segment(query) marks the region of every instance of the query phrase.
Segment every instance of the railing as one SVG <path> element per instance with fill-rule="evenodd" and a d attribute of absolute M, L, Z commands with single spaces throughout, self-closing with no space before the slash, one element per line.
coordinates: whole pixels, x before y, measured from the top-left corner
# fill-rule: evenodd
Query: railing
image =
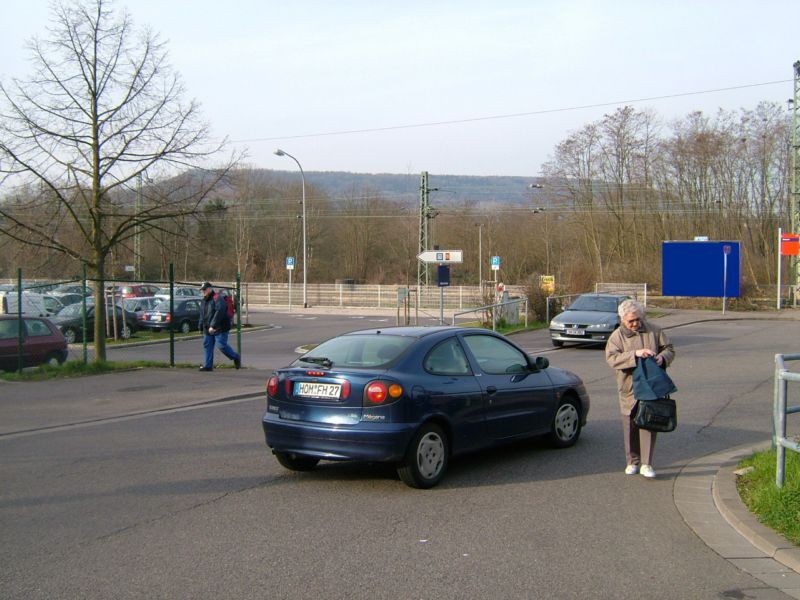
<path fill-rule="evenodd" d="M 642 303 L 643 307 L 647 307 L 648 292 L 646 283 L 612 283 L 604 282 L 595 284 L 595 293 L 604 293 L 629 294 Z"/>
<path fill-rule="evenodd" d="M 800 354 L 775 354 L 776 365 L 775 376 L 775 388 L 773 408 L 773 443 L 777 448 L 776 483 L 777 487 L 783 487 L 785 476 L 785 450 L 789 449 L 800 454 L 800 443 L 787 438 L 787 415 L 800 412 L 800 406 L 787 407 L 787 390 L 789 381 L 800 382 L 800 373 L 789 372 L 785 366 L 785 361 L 800 360 Z"/>
<path fill-rule="evenodd" d="M 475 308 L 468 310 L 453 313 L 452 318 L 452 325 L 455 326 L 456 321 L 456 317 L 461 315 L 490 310 L 492 314 L 492 330 L 496 332 L 496 325 L 498 314 L 503 312 L 503 307 L 514 305 L 518 308 L 520 303 L 524 304 L 522 310 L 524 317 L 525 328 L 527 329 L 528 325 L 528 298 L 522 298 L 512 299 L 507 301 Z M 518 311 L 514 323 L 518 323 L 519 311 Z M 502 319 L 504 315 L 500 314 Z"/>

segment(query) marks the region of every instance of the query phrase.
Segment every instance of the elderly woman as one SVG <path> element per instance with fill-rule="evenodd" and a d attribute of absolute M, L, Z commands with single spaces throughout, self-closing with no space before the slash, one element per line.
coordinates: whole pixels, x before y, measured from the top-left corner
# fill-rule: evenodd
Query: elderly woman
<path fill-rule="evenodd" d="M 665 369 L 672 361 L 675 355 L 673 346 L 661 329 L 645 320 L 643 306 L 635 300 L 625 300 L 617 307 L 622 325 L 609 337 L 605 351 L 606 361 L 616 372 L 620 409 L 622 416 L 624 443 L 627 465 L 625 471 L 625 475 L 634 475 L 638 473 L 648 478 L 657 477 L 653 467 L 653 454 L 657 433 L 638 428 L 634 423 L 636 401 L 633 394 L 633 374 L 637 357 L 654 357 L 657 363 Z"/>

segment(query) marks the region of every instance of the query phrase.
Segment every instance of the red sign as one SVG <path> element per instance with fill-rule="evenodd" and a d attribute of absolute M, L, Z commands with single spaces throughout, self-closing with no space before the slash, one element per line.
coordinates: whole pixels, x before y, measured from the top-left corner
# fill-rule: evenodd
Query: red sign
<path fill-rule="evenodd" d="M 781 234 L 780 245 L 780 254 L 783 256 L 796 256 L 800 255 L 800 234 L 792 233 Z"/>

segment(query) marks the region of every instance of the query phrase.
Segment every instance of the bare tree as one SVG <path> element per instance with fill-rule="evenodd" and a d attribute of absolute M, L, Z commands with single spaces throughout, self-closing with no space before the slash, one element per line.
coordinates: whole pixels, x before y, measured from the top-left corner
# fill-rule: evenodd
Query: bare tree
<path fill-rule="evenodd" d="M 196 212 L 203 199 L 225 176 L 234 163 L 233 156 L 221 167 L 208 171 L 198 169 L 222 148 L 222 143 L 211 144 L 207 125 L 200 120 L 196 101 L 183 101 L 184 88 L 178 75 L 169 67 L 165 45 L 149 30 L 136 31 L 127 12 L 113 10 L 112 0 L 76 0 L 54 4 L 48 39 L 34 39 L 28 44 L 35 70 L 31 78 L 0 85 L 0 177 L 6 191 L 32 186 L 39 190 L 28 202 L 7 201 L 0 204 L 0 233 L 22 243 L 48 248 L 86 262 L 95 281 L 95 361 L 106 359 L 103 289 L 107 259 L 114 248 L 135 234 L 137 227 L 154 227 L 158 221 Z M 149 176 L 173 174 L 175 168 L 195 170 L 157 203 L 136 207 L 135 182 L 147 169 Z M 60 235 L 68 222 L 79 235 L 72 241 Z"/>

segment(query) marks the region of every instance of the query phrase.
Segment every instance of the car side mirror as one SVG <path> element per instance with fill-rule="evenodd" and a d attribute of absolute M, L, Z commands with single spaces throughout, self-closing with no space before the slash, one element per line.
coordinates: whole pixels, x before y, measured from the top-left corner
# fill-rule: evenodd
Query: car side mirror
<path fill-rule="evenodd" d="M 535 367 L 539 370 L 543 370 L 549 367 L 549 360 L 547 357 L 537 356 L 534 362 Z"/>

